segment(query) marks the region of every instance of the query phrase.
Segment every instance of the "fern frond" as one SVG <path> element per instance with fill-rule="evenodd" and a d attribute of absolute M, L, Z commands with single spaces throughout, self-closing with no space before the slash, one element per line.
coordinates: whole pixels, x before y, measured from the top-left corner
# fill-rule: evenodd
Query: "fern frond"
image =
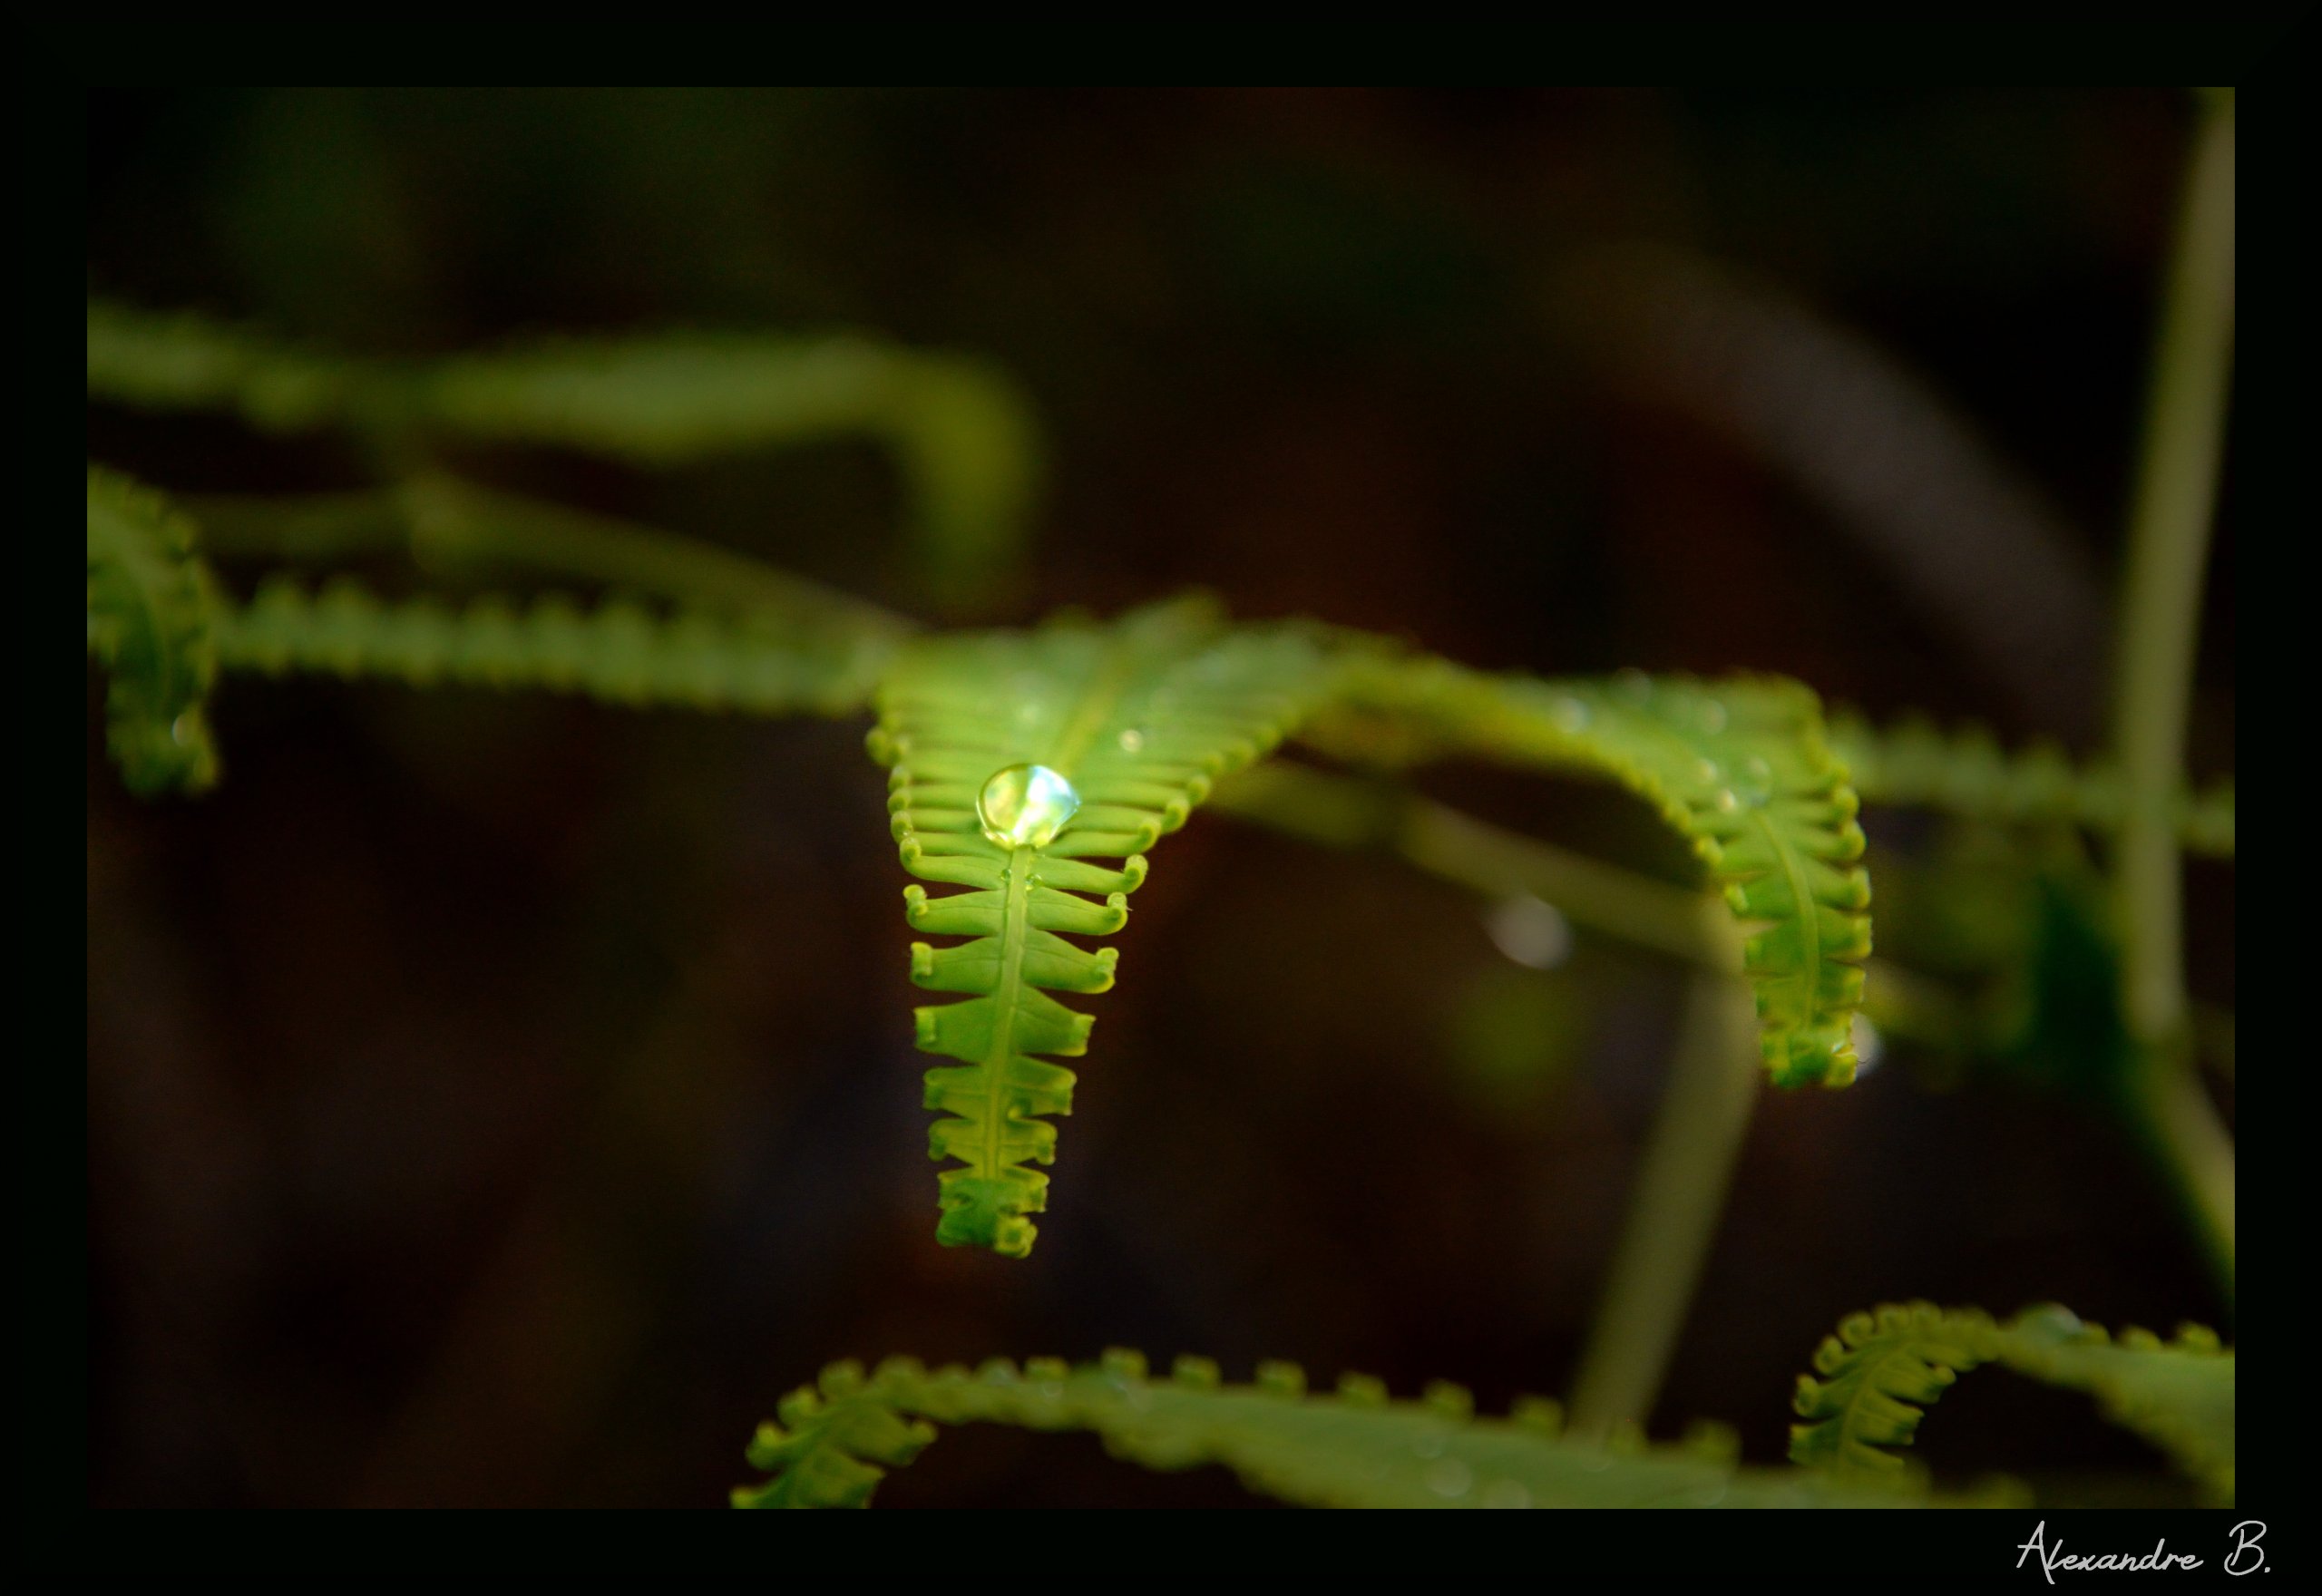
<path fill-rule="evenodd" d="M 417 425 L 508 442 L 568 447 L 659 466 L 769 445 L 860 435 L 883 441 L 908 479 L 923 551 L 939 581 L 975 583 L 1018 554 L 1040 472 L 1037 426 L 1023 395 L 998 370 L 979 360 L 849 335 L 815 338 L 693 334 L 557 342 L 434 361 L 381 361 L 331 357 L 190 315 L 157 315 L 93 299 L 88 305 L 88 393 L 140 408 L 225 410 L 268 432 L 292 432 L 336 426 Z"/>
<path fill-rule="evenodd" d="M 2235 1494 L 2236 1446 L 2235 1357 L 2206 1326 L 2182 1325 L 2167 1343 L 2151 1331 L 2130 1327 L 2115 1334 L 2081 1321 L 2067 1310 L 2052 1306 L 2018 1316 L 2004 1348 L 2007 1367 L 2048 1384 L 2090 1393 L 2109 1419 L 2142 1435 L 2200 1484 L 2213 1500 L 2229 1504 Z"/>
<path fill-rule="evenodd" d="M 1818 699 L 1802 684 L 1756 676 L 1715 682 L 1624 672 L 1609 683 L 1489 676 L 1432 660 L 1381 660 L 1352 676 L 1356 703 L 1412 722 L 1438 745 L 1421 752 L 1468 752 L 1519 764 L 1583 769 L 1607 776 L 1647 800 L 1692 846 L 1746 927 L 1742 957 L 1756 998 L 1761 1056 L 1775 1084 L 1846 1085 L 1858 1067 L 1849 1027 L 1862 998 L 1863 961 L 1870 952 L 1869 891 L 1856 795 L 1823 736 Z"/>
<path fill-rule="evenodd" d="M 86 376 L 87 394 L 144 410 L 231 413 L 262 433 L 295 433 L 363 421 L 394 396 L 377 374 L 363 363 L 333 356 L 223 324 L 192 312 L 155 313 L 92 297 L 87 303 Z"/>
<path fill-rule="evenodd" d="M 853 712 L 865 702 L 891 647 L 884 638 L 848 629 L 801 632 L 695 613 L 663 618 L 619 599 L 589 611 L 559 596 L 542 597 L 520 608 L 504 599 L 484 597 L 456 609 L 429 598 L 385 603 L 352 582 L 335 581 L 313 597 L 289 579 L 268 579 L 248 607 L 221 605 L 213 625 L 217 658 L 223 667 L 280 675 L 296 671 L 393 677 L 420 686 L 442 682 L 574 692 L 626 705 L 659 704 L 764 714 L 804 712 L 836 715 Z"/>
<path fill-rule="evenodd" d="M 1170 1379 L 1149 1379 L 1141 1356 L 1117 1350 L 1077 1369 L 1051 1358 L 927 1371 L 912 1359 L 890 1359 L 866 1378 L 858 1364 L 836 1364 L 782 1404 L 780 1422 L 761 1426 L 747 1454 L 772 1479 L 732 1493 L 737 1507 L 863 1506 L 885 1468 L 911 1461 L 934 1435 L 926 1424 L 1000 1423 L 1040 1431 L 1094 1431 L 1115 1455 L 1158 1471 L 1221 1464 L 1254 1490 L 1300 1504 L 1361 1508 L 1909 1505 L 1912 1500 L 1803 1471 L 1737 1468 L 1730 1435 L 1703 1431 L 1690 1445 L 1646 1446 L 1634 1435 L 1613 1443 L 1565 1436 L 1555 1404 L 1527 1399 L 1507 1418 L 1474 1418 L 1466 1392 L 1439 1383 L 1420 1401 L 1391 1400 L 1379 1381 L 1348 1376 L 1334 1395 L 1308 1395 L 1295 1365 L 1263 1364 L 1254 1385 L 1225 1385 L 1207 1359 L 1180 1358 Z"/>
<path fill-rule="evenodd" d="M 2231 1499 L 2234 1470 L 2234 1358 L 2210 1330 L 2188 1326 L 2167 1346 L 2149 1332 L 2128 1330 L 2116 1338 L 2057 1307 L 2034 1309 L 2002 1325 L 1977 1309 L 1948 1310 L 1920 1301 L 1849 1317 L 1813 1355 L 1815 1376 L 1800 1376 L 1792 1408 L 1808 1422 L 1791 1426 L 1791 1461 L 1835 1474 L 1898 1474 L 1906 1464 L 1892 1448 L 1910 1445 L 1927 1407 L 1963 1373 L 1995 1362 L 2045 1383 L 2091 1392 L 2109 1416 L 2151 1439 L 2220 1499 Z"/>
<path fill-rule="evenodd" d="M 1047 1177 L 1024 1165 L 1053 1162 L 1055 1128 L 1039 1115 L 1068 1113 L 1074 1074 L 1039 1056 L 1079 1056 L 1092 1021 L 1048 996 L 1046 991 L 1101 992 L 1112 985 L 1115 950 L 1088 951 L 1057 935 L 1107 936 L 1127 921 L 1126 897 L 1146 879 L 1147 852 L 1206 796 L 1214 779 L 1267 753 L 1330 686 L 1334 661 L 1312 633 L 1290 627 L 1228 630 L 1205 608 L 1178 604 L 1139 610 L 1109 626 L 1055 622 L 1037 631 L 964 634 L 907 642 L 877 694 L 880 719 L 868 742 L 873 756 L 891 767 L 891 822 L 904 868 L 915 877 L 970 889 L 932 900 L 920 885 L 906 889 L 907 920 L 915 929 L 971 939 L 948 948 L 912 945 L 912 980 L 932 990 L 971 994 L 964 1001 L 917 1009 L 917 1046 L 961 1063 L 927 1072 L 926 1105 L 944 1115 L 932 1129 L 931 1156 L 962 1162 L 941 1174 L 939 1241 L 1024 1256 L 1036 1232 L 1028 1216 L 1044 1208 Z M 1010 848 L 990 839 L 978 818 L 979 793 L 997 772 L 1041 765 L 1069 782 L 1079 805 L 1051 841 Z"/>
<path fill-rule="evenodd" d="M 1875 728 L 1859 715 L 1840 711 L 1832 714 L 1829 739 L 1867 803 L 1937 808 L 1965 817 L 2014 822 L 2049 821 L 2107 831 L 2119 826 L 2124 796 L 2118 772 L 2107 763 L 2076 766 L 2053 744 L 2036 744 L 2016 754 L 2005 752 L 1987 729 L 1971 725 L 1946 735 L 1924 719 L 1906 719 L 1887 729 Z M 2180 842 L 2193 853 L 2230 860 L 2235 847 L 2235 785 L 2229 778 L 2178 797 L 2174 807 Z"/>
<path fill-rule="evenodd" d="M 203 707 L 216 671 L 214 590 L 195 553 L 195 528 L 161 495 L 119 473 L 92 464 L 87 474 L 87 646 L 108 670 L 106 738 L 127 785 L 135 791 L 201 790 L 215 783 L 218 761 Z"/>

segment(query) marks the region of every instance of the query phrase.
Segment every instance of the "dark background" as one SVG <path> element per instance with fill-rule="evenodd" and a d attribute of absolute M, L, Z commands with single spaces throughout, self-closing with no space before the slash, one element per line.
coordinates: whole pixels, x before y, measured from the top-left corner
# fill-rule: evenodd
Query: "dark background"
<path fill-rule="evenodd" d="M 1030 1260 L 938 1249 L 896 867 L 861 725 L 642 715 L 562 699 L 233 678 L 216 700 L 226 780 L 200 801 L 133 801 L 105 761 L 93 667 L 88 764 L 91 1497 L 101 1504 L 716 1504 L 774 1399 L 834 1357 L 1206 1352 L 1240 1377 L 1259 1357 L 1473 1386 L 1483 1406 L 1567 1384 L 1667 1060 L 1682 970 L 1587 936 L 1561 970 L 1522 970 L 1494 950 L 1477 901 L 1386 860 L 1335 855 L 1208 816 L 1160 852 L 1098 1025 Z M 1107 610 L 1197 583 L 1244 615 L 1315 614 L 1495 668 L 1780 670 L 1882 715 L 1912 707 L 2094 749 L 2151 325 L 2193 104 L 2180 92 L 101 92 L 90 100 L 90 288 L 153 307 L 195 307 L 362 353 L 447 352 L 531 332 L 854 328 L 990 356 L 1021 381 L 1044 421 L 1051 473 L 1023 581 L 1003 603 L 945 616 L 917 581 L 885 458 L 869 443 L 777 451 L 657 474 L 545 453 L 463 456 L 476 476 L 720 541 L 931 618 L 1017 623 L 1065 602 Z M 2126 1139 L 2084 1102 L 1984 1073 L 1920 1068 L 1906 1046 L 1848 1093 L 1766 1095 L 1654 1426 L 1729 1421 L 1755 1462 L 1781 1455 L 1791 1378 L 1842 1313 L 1905 1296 L 2007 1310 L 2053 1298 L 2102 1323 L 2229 1322 L 2184 1228 Z M 1909 498 L 1915 440 L 1849 431 L 1860 397 L 1804 359 L 1781 388 L 1690 390 L 1644 358 L 1657 334 L 1712 370 L 1729 300 L 1636 299 L 1640 242 L 1853 338 L 1965 423 L 2070 578 L 1988 598 L 2054 622 L 2053 657 L 1978 656 L 1970 607 L 1936 597 L 1818 488 L 1817 465 L 1751 446 L 1773 405 Z M 1158 1479 L 1107 1460 L 1093 1440 L 966 1431 L 882 1487 L 883 1504 L 1239 1503 L 1221 1471 Z M 1945 1478 L 2002 1468 L 2129 1499 L 2114 1475 L 2163 1465 L 2070 1399 L 1989 1374 L 1947 1397 L 1921 1449 Z M 362 480 L 343 450 L 93 407 L 90 454 L 181 491 L 315 491 Z M 1454 768 L 1426 786 L 1476 811 L 1679 881 L 1685 860 L 1637 804 L 1591 789 Z M 2201 776 L 2232 768 L 2230 489 L 2210 574 L 2190 757 Z M 2231 1008 L 2231 869 L 2191 866 L 2195 995 Z M 1944 839 L 1921 817 L 1871 816 L 1881 902 Z"/>

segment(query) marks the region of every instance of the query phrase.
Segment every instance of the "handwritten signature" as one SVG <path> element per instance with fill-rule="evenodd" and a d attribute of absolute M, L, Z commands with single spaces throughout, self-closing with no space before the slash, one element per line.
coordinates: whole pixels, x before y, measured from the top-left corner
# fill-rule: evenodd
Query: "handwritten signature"
<path fill-rule="evenodd" d="M 2035 1555 L 2048 1584 L 2055 1584 L 2055 1572 L 2166 1572 L 2173 1569 L 2194 1570 L 2205 1565 L 2198 1553 L 2168 1552 L 2164 1537 L 2151 1552 L 2069 1553 L 2060 1535 L 2051 1545 L 2044 1519 L 2019 1549 L 2018 1570 Z M 2247 1574 L 2266 1567 L 2261 1543 L 2267 1528 L 2261 1521 L 2248 1520 L 2232 1526 L 2233 1543 L 2219 1566 L 2229 1575 Z"/>

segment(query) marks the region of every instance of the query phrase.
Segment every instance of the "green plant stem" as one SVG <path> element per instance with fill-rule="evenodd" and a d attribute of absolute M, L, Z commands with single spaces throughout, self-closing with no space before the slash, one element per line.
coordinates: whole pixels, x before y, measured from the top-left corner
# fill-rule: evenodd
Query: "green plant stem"
<path fill-rule="evenodd" d="M 486 490 L 439 472 L 412 477 L 401 488 L 291 499 L 214 496 L 185 499 L 217 553 L 328 562 L 379 552 L 406 553 L 422 566 L 474 570 L 511 568 L 601 582 L 717 611 L 769 612 L 829 625 L 834 617 L 857 629 L 898 636 L 915 625 L 902 616 L 738 553 L 664 531 L 529 498 Z"/>
<path fill-rule="evenodd" d="M 409 554 L 409 519 L 398 497 L 388 490 L 372 489 L 345 492 L 305 495 L 174 494 L 175 499 L 201 528 L 205 551 L 225 560 L 258 557 L 294 563 L 334 563 L 383 553 Z"/>
<path fill-rule="evenodd" d="M 2181 972 L 2181 868 L 2170 805 L 2181 784 L 2203 578 L 2222 448 L 2232 339 L 2234 240 L 2234 121 L 2229 103 L 2205 115 L 2195 146 L 2161 326 L 2132 523 L 2119 657 L 2114 736 L 2126 790 L 2117 866 L 2127 937 L 2125 999 L 2131 1026 L 2141 1037 L 2161 1036 L 2183 1026 L 2186 1002 Z"/>
<path fill-rule="evenodd" d="M 2131 1084 L 2129 1112 L 2149 1151 L 2163 1169 L 2191 1218 L 2200 1239 L 2219 1276 L 2219 1285 L 2229 1308 L 2234 1299 L 2235 1154 L 2232 1141 L 2195 1072 L 2180 1055 L 2166 1068 L 2149 1061 Z"/>
<path fill-rule="evenodd" d="M 2193 1215 L 2229 1296 L 2233 1274 L 2232 1154 L 2229 1137 L 2190 1070 L 2182 958 L 2181 865 L 2171 803 L 2181 782 L 2199 612 L 2224 437 L 2233 328 L 2235 123 L 2231 96 L 2208 96 L 2190 160 L 2161 316 L 2132 514 L 2117 668 L 2114 737 L 2125 790 L 2114 877 L 2123 953 L 2123 1019 L 2143 1055 L 2143 1080 L 2131 1093 L 2132 1112 Z"/>
<path fill-rule="evenodd" d="M 1571 1408 L 1574 1433 L 1605 1435 L 1646 1422 L 1694 1294 L 1700 1272 L 1719 1221 L 1758 1090 L 1753 1011 L 1747 988 L 1738 979 L 1704 971 L 1691 979 L 1671 1080 L 1645 1146 L 1607 1285 L 1576 1374 Z"/>

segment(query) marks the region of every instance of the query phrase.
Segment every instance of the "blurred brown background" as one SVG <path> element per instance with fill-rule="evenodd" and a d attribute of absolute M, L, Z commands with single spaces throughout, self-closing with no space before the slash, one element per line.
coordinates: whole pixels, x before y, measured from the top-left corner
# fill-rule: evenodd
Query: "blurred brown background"
<path fill-rule="evenodd" d="M 1511 965 L 1486 933 L 1484 905 L 1386 860 L 1333 855 L 1209 816 L 1160 852 L 1099 1018 L 1029 1261 L 937 1249 L 896 867 L 861 725 L 642 715 L 554 698 L 229 679 L 216 701 L 226 780 L 201 801 L 134 802 L 105 763 L 93 667 L 88 774 L 92 1499 L 102 1504 L 717 1504 L 753 1424 L 831 1357 L 1206 1352 L 1241 1377 L 1258 1357 L 1472 1385 L 1482 1406 L 1566 1385 L 1666 1063 L 1682 970 L 1585 935 L 1560 969 Z M 1039 407 L 1052 471 L 1022 589 L 990 622 L 1206 586 L 1241 614 L 1312 613 L 1496 668 L 1781 670 L 1881 715 L 1911 706 L 2093 748 L 2145 354 L 2191 104 L 2177 92 L 110 92 L 91 100 L 91 290 L 159 307 L 195 307 L 363 353 L 442 352 L 535 331 L 856 327 L 995 358 Z M 2225 1319 L 2186 1233 L 2126 1140 L 2083 1101 L 1982 1074 L 1941 1091 L 1900 1046 L 1855 1090 L 1766 1098 L 1654 1428 L 1707 1416 L 1738 1426 L 1751 1460 L 1781 1456 L 1791 1378 L 1842 1313 L 1909 1295 L 2003 1310 L 2053 1298 L 2105 1323 Z M 544 453 L 464 458 L 477 476 L 726 543 L 924 615 L 886 462 L 870 443 L 806 447 L 656 474 Z M 1076 1439 L 961 1432 L 882 1488 L 890 1505 L 1243 1502 L 1222 1472 L 1156 1480 Z M 1990 1375 L 1949 1396 L 1922 1445 L 1940 1474 L 2102 1474 L 2161 1466 L 2071 1399 Z M 182 491 L 298 491 L 358 483 L 362 462 L 329 446 L 93 407 L 90 454 Z M 1517 826 L 1681 881 L 1685 860 L 1638 805 L 1589 788 L 1447 769 L 1428 790 Z M 2192 755 L 2202 775 L 2231 769 L 2231 504 L 2211 571 Z M 2231 1007 L 2230 867 L 2192 867 L 2196 995 Z M 1871 816 L 1873 882 L 1933 855 L 1924 817 Z"/>

